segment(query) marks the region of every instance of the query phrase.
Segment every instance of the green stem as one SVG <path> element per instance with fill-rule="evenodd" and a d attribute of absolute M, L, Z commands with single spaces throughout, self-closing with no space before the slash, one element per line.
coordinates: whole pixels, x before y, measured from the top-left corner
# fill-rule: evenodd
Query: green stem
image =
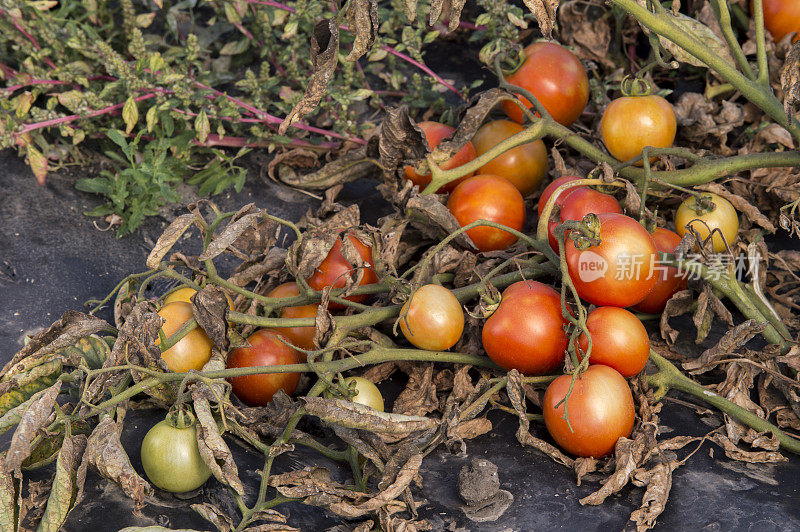
<path fill-rule="evenodd" d="M 763 0 L 753 0 L 753 20 L 755 28 L 758 73 L 756 82 L 767 90 L 769 90 L 769 73 L 766 46 L 766 40 L 764 19 L 763 10 Z"/>
<path fill-rule="evenodd" d="M 732 27 L 731 21 L 731 17 L 726 0 L 714 0 L 718 13 L 718 18 L 723 35 L 734 58 L 739 68 L 745 75 L 751 79 L 756 79 L 756 75 L 753 71 L 737 39 Z"/>
<path fill-rule="evenodd" d="M 650 354 L 650 360 L 656 364 L 660 371 L 647 377 L 649 386 L 657 388 L 657 394 L 662 396 L 670 389 L 676 389 L 692 395 L 702 400 L 742 423 L 759 432 L 771 432 L 778 440 L 782 448 L 791 452 L 800 454 L 800 439 L 791 436 L 774 425 L 736 404 L 707 389 L 686 376 L 668 360 L 651 349 Z"/>

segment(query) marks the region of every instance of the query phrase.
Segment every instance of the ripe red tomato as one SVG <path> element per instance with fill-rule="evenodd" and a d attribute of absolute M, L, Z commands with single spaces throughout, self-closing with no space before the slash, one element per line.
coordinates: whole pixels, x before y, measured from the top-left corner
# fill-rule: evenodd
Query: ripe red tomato
<path fill-rule="evenodd" d="M 535 281 L 521 281 L 513 284 L 504 290 L 499 308 L 485 321 L 482 332 L 482 341 L 484 349 L 495 363 L 507 370 L 516 369 L 524 374 L 533 375 L 546 374 L 558 368 L 563 362 L 568 339 L 564 328 L 567 322 L 562 315 L 560 294 L 550 287 Z"/>
<path fill-rule="evenodd" d="M 470 178 L 459 185 L 450 195 L 447 207 L 462 227 L 468 224 L 481 219 L 498 223 L 519 231 L 523 229 L 526 215 L 524 201 L 519 191 L 508 181 L 500 177 L 489 175 L 479 175 Z M 517 241 L 517 236 L 501 229 L 485 226 L 468 229 L 467 234 L 480 251 L 504 250 Z"/>
<path fill-rule="evenodd" d="M 480 168 L 478 173 L 496 175 L 506 179 L 514 185 L 520 192 L 524 196 L 534 191 L 539 185 L 546 174 L 547 168 L 547 153 L 544 143 L 540 140 L 536 140 L 511 149 L 505 152 Z M 496 120 L 483 125 L 477 132 L 472 140 L 478 156 L 482 155 L 501 142 L 523 130 L 523 126 L 508 120 Z"/>
<path fill-rule="evenodd" d="M 773 38 L 776 42 L 781 40 L 790 33 L 800 31 L 800 3 L 795 0 L 763 0 L 762 4 L 764 16 L 764 23 L 767 30 L 772 34 Z M 796 42 L 800 36 L 800 32 L 792 40 L 792 42 Z"/>
<path fill-rule="evenodd" d="M 693 228 L 701 239 L 706 240 L 713 231 L 712 243 L 713 251 L 719 253 L 726 250 L 726 241 L 729 246 L 733 246 L 738 236 L 739 223 L 737 211 L 728 200 L 716 194 L 710 193 L 703 193 L 703 197 L 711 201 L 714 205 L 713 210 L 706 210 L 698 203 L 698 197 L 691 196 L 682 202 L 675 214 L 676 233 L 683 238 L 689 227 Z M 717 228 L 719 232 L 714 231 Z"/>
<path fill-rule="evenodd" d="M 643 148 L 648 146 L 658 148 L 671 146 L 676 134 L 677 122 L 673 107 L 663 98 L 655 94 L 645 96 L 628 96 L 619 98 L 611 102 L 606 109 L 601 120 L 601 135 L 610 154 L 621 161 L 627 161 L 641 154 Z"/>
<path fill-rule="evenodd" d="M 171 347 L 165 351 L 161 355 L 169 370 L 180 373 L 192 369 L 200 371 L 210 358 L 213 343 L 202 328 L 197 326 Z M 165 321 L 162 330 L 167 339 L 181 328 L 189 319 L 193 318 L 193 312 L 191 304 L 183 301 L 176 301 L 163 306 L 158 313 Z M 155 345 L 160 345 L 160 338 L 156 338 Z"/>
<path fill-rule="evenodd" d="M 353 267 L 341 253 L 342 241 L 339 237 L 326 257 L 307 280 L 308 285 L 316 291 L 320 291 L 329 286 L 336 288 L 343 288 L 346 284 L 346 275 L 351 275 L 355 278 L 357 274 Z M 374 266 L 371 247 L 364 244 L 356 237 L 348 235 L 350 241 L 365 264 L 362 270 L 363 274 L 359 286 L 377 283 L 378 279 Z M 365 301 L 369 296 L 365 294 L 348 296 L 348 300 L 359 303 Z M 328 308 L 341 310 L 345 306 L 331 301 Z"/>
<path fill-rule="evenodd" d="M 454 129 L 447 125 L 431 121 L 424 121 L 417 124 L 424 132 L 429 146 L 431 150 L 438 146 L 442 141 L 453 133 Z M 461 150 L 440 166 L 441 170 L 450 170 L 471 161 L 476 158 L 476 154 L 475 149 L 472 143 L 468 142 Z M 431 174 L 422 175 L 418 173 L 410 165 L 405 167 L 404 172 L 405 179 L 410 180 L 422 190 L 431 182 Z M 441 187 L 437 192 L 440 193 L 452 191 L 458 184 L 473 174 L 471 173 Z"/>
<path fill-rule="evenodd" d="M 577 249 L 574 242 L 568 239 L 565 246 L 566 259 L 571 279 L 580 297 L 598 306 L 612 306 L 625 307 L 633 305 L 643 300 L 653 287 L 657 279 L 655 272 L 657 256 L 655 244 L 649 233 L 635 220 L 625 215 L 613 213 L 598 214 L 600 222 L 599 238 L 601 243 L 582 250 Z"/>
<path fill-rule="evenodd" d="M 614 369 L 603 365 L 592 365 L 576 379 L 572 392 L 566 402 L 569 424 L 563 419 L 565 403 L 561 402 L 569 391 L 572 375 L 562 375 L 551 383 L 545 393 L 542 406 L 545 424 L 550 434 L 559 446 L 571 454 L 582 457 L 602 458 L 612 452 L 618 439 L 629 436 L 634 425 L 635 413 L 633 397 L 626 380 Z"/>
<path fill-rule="evenodd" d="M 300 363 L 299 353 L 280 340 L 280 336 L 268 329 L 261 329 L 256 331 L 247 338 L 250 347 L 237 348 L 231 351 L 227 359 L 227 368 L 237 368 L 294 364 Z M 300 377 L 300 373 L 272 373 L 233 377 L 228 379 L 232 386 L 233 393 L 243 402 L 250 406 L 263 406 L 269 403 L 276 392 L 282 389 L 290 395 L 295 391 Z"/>
<path fill-rule="evenodd" d="M 615 213 L 622 214 L 622 209 L 618 201 L 611 195 L 602 193 L 590 188 L 584 187 L 578 187 L 578 189 L 572 189 L 572 193 L 565 198 L 561 206 L 559 218 L 561 222 L 551 221 L 548 225 L 548 236 L 549 242 L 553 250 L 558 252 L 558 244 L 554 234 L 554 230 L 558 223 L 569 220 L 582 220 L 584 216 L 590 213 L 598 214 L 605 213 Z"/>
<path fill-rule="evenodd" d="M 631 307 L 640 312 L 656 314 L 663 311 L 668 300 L 676 293 L 686 288 L 687 282 L 685 273 L 679 273 L 678 269 L 671 266 L 667 267 L 660 265 L 660 271 L 654 287 L 642 301 Z M 651 235 L 658 251 L 666 253 L 673 253 L 682 240 L 676 233 L 665 228 L 657 228 Z"/>
<path fill-rule="evenodd" d="M 292 344 L 306 350 L 312 350 L 316 349 L 313 340 L 315 332 L 315 327 L 286 327 L 284 328 L 272 328 L 273 332 L 282 335 Z M 294 319 L 299 318 L 315 318 L 317 314 L 319 304 L 311 304 L 299 306 L 282 308 L 279 315 L 282 318 Z M 282 298 L 295 297 L 299 295 L 299 289 L 297 283 L 293 282 L 288 282 L 280 285 L 273 289 L 267 296 L 271 298 Z M 299 352 L 301 361 L 305 361 L 306 357 L 304 353 Z"/>
<path fill-rule="evenodd" d="M 521 87 L 531 92 L 557 122 L 565 126 L 571 125 L 580 115 L 586 107 L 589 97 L 589 82 L 585 69 L 578 58 L 565 48 L 557 44 L 548 42 L 536 42 L 525 48 L 526 60 L 518 70 L 505 78 L 508 83 Z M 519 123 L 523 123 L 523 114 L 519 107 L 512 102 L 504 101 L 502 105 L 505 112 L 513 120 Z M 530 102 L 524 98 L 520 98 L 523 103 L 531 107 Z"/>
<path fill-rule="evenodd" d="M 460 303 L 451 291 L 439 285 L 430 284 L 420 287 L 403 306 L 400 315 L 400 327 L 405 338 L 412 344 L 421 349 L 436 351 L 449 349 L 458 342 L 462 334 L 464 326 L 464 314 Z"/>
<path fill-rule="evenodd" d="M 589 313 L 587 320 L 587 327 L 592 337 L 592 350 L 590 356 L 590 364 L 600 364 L 612 367 L 624 377 L 633 377 L 643 370 L 649 358 L 650 343 L 647 331 L 639 319 L 629 311 L 618 307 L 599 307 Z M 580 349 L 578 355 L 580 360 L 588 348 L 588 339 L 584 333 L 579 338 Z"/>

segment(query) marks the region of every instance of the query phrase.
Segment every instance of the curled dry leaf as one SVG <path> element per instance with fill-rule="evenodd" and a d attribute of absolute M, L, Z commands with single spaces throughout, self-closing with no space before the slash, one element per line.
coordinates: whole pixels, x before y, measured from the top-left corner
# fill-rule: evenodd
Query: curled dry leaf
<path fill-rule="evenodd" d="M 733 318 L 731 313 L 714 293 L 710 285 L 705 283 L 702 291 L 699 295 L 697 301 L 697 308 L 693 316 L 693 321 L 697 329 L 697 334 L 696 343 L 701 343 L 707 336 L 711 329 L 711 324 L 715 315 L 725 321 L 729 326 L 733 326 Z"/>
<path fill-rule="evenodd" d="M 307 86 L 305 93 L 300 101 L 295 106 L 279 127 L 279 134 L 284 135 L 289 126 L 298 121 L 315 109 L 317 105 L 325 94 L 329 82 L 332 77 L 338 61 L 339 41 L 339 29 L 336 17 L 330 19 L 322 20 L 316 24 L 311 40 L 311 59 L 313 72 Z"/>
<path fill-rule="evenodd" d="M 227 318 L 229 307 L 226 295 L 221 289 L 208 283 L 206 286 L 192 297 L 191 302 L 194 317 L 198 324 L 206 333 L 215 345 L 224 350 L 229 349 L 229 342 L 227 336 L 228 323 Z"/>
<path fill-rule="evenodd" d="M 442 200 L 435 195 L 424 195 L 413 194 L 405 206 L 405 213 L 413 226 L 430 238 L 440 238 L 460 229 L 459 223 L 445 205 L 441 203 Z M 469 249 L 475 249 L 474 245 L 465 232 L 463 232 L 451 241 Z"/>
<path fill-rule="evenodd" d="M 251 212 L 237 217 L 227 225 L 221 234 L 212 239 L 205 251 L 199 256 L 199 260 L 203 261 L 215 258 L 227 249 L 242 236 L 245 231 L 254 227 L 261 214 L 260 212 Z"/>
<path fill-rule="evenodd" d="M 571 47 L 581 59 L 596 61 L 609 68 L 616 68 L 615 62 L 607 56 L 612 38 L 612 34 L 609 17 L 605 16 L 605 10 L 598 10 L 601 4 L 599 1 L 594 3 L 581 0 L 570 0 L 561 3 L 558 12 L 559 26 L 563 42 Z M 594 16 L 599 11 L 600 16 Z"/>
<path fill-rule="evenodd" d="M 504 90 L 494 88 L 483 92 L 471 99 L 465 110 L 460 115 L 457 128 L 451 136 L 439 144 L 432 152 L 434 160 L 440 164 L 448 160 L 462 149 L 474 136 L 492 110 L 502 101 L 512 97 Z"/>
<path fill-rule="evenodd" d="M 766 324 L 760 323 L 751 319 L 742 323 L 727 331 L 715 346 L 706 350 L 697 358 L 683 363 L 683 368 L 693 375 L 701 374 L 713 369 L 713 363 L 719 359 L 726 358 L 736 350 L 742 347 L 755 336 L 760 333 L 766 328 Z"/>
<path fill-rule="evenodd" d="M 366 53 L 373 46 L 378 30 L 379 24 L 377 0 L 354 0 L 350 2 L 346 17 L 349 28 L 354 31 L 355 35 L 351 51 L 346 58 L 346 61 L 356 61 Z"/>
<path fill-rule="evenodd" d="M 199 451 L 202 458 L 216 479 L 222 483 L 229 486 L 240 496 L 244 496 L 244 488 L 239 477 L 238 468 L 231 452 L 221 435 L 220 430 L 212 413 L 209 401 L 198 393 L 193 392 L 194 411 L 197 419 L 197 429 L 196 433 Z"/>
<path fill-rule="evenodd" d="M 795 43 L 787 55 L 781 73 L 781 86 L 784 96 L 784 106 L 787 117 L 792 117 L 797 111 L 800 100 L 800 43 Z"/>
<path fill-rule="evenodd" d="M 107 322 L 99 318 L 86 314 L 74 311 L 67 311 L 46 330 L 37 334 L 29 340 L 23 348 L 13 356 L 0 373 L 0 377 L 4 380 L 10 376 L 27 370 L 36 365 L 40 364 L 46 356 L 65 348 L 72 346 L 82 338 L 102 331 L 111 329 Z"/>
<path fill-rule="evenodd" d="M 523 0 L 526 6 L 534 15 L 538 22 L 541 33 L 545 38 L 550 39 L 551 35 L 556 23 L 556 12 L 559 6 L 559 0 Z"/>
<path fill-rule="evenodd" d="M 434 367 L 433 363 L 414 365 L 409 376 L 409 380 L 405 388 L 396 399 L 393 406 L 393 412 L 399 414 L 418 416 L 423 416 L 437 409 L 439 403 L 437 398 L 435 385 L 433 383 L 433 375 Z"/>
<path fill-rule="evenodd" d="M 83 495 L 83 490 L 88 462 L 82 459 L 87 443 L 87 438 L 83 435 L 78 435 L 65 438 L 58 456 L 56 464 L 56 472 L 44 514 L 37 530 L 43 532 L 58 532 L 74 506 L 80 503 Z"/>
<path fill-rule="evenodd" d="M 205 519 L 211 523 L 221 532 L 229 532 L 234 530 L 234 523 L 227 513 L 212 503 L 205 502 L 203 503 L 196 503 L 191 505 L 191 508 Z"/>
<path fill-rule="evenodd" d="M 726 436 L 720 433 L 715 433 L 709 438 L 723 448 L 723 450 L 726 456 L 731 459 L 751 463 L 778 463 L 787 461 L 787 458 L 778 452 L 772 451 L 746 451 L 738 447 Z"/>
<path fill-rule="evenodd" d="M 684 290 L 677 293 L 668 301 L 660 319 L 660 327 L 661 335 L 670 345 L 674 343 L 679 335 L 679 331 L 670 326 L 669 321 L 670 318 L 679 316 L 691 311 L 694 300 L 691 290 Z"/>
<path fill-rule="evenodd" d="M 681 464 L 676 461 L 661 462 L 648 472 L 646 482 L 647 488 L 643 496 L 641 507 L 632 513 L 630 519 L 635 523 L 638 532 L 649 530 L 655 526 L 657 517 L 665 510 L 672 483 L 672 472 Z"/>
<path fill-rule="evenodd" d="M 169 225 L 158 239 L 146 260 L 146 266 L 151 269 L 156 269 L 167 254 L 187 230 L 197 219 L 195 213 L 188 213 L 178 217 Z"/>
<path fill-rule="evenodd" d="M 10 474 L 0 475 L 0 529 L 14 531 L 17 527 L 17 492 L 14 479 Z M 0 453 L 0 461 L 4 461 L 4 456 Z"/>
<path fill-rule="evenodd" d="M 19 423 L 10 443 L 2 469 L 5 472 L 10 473 L 19 470 L 23 462 L 30 455 L 32 442 L 39 430 L 45 426 L 52 414 L 57 397 L 61 390 L 62 382 L 60 380 L 45 390 L 38 393 L 27 402 L 27 406 L 21 416 Z"/>
<path fill-rule="evenodd" d="M 532 447 L 547 455 L 554 460 L 569 467 L 573 465 L 573 460 L 567 456 L 554 446 L 540 439 L 533 436 L 530 432 L 530 422 L 526 415 L 524 392 L 522 384 L 521 375 L 517 370 L 512 370 L 508 372 L 508 379 L 506 390 L 512 405 L 517 414 L 519 421 L 519 425 L 516 435 L 517 440 L 523 445 Z"/>
<path fill-rule="evenodd" d="M 379 433 L 397 435 L 436 428 L 438 424 L 436 420 L 424 417 L 380 412 L 367 406 L 341 399 L 328 399 L 316 397 L 305 397 L 301 399 L 308 414 L 315 416 L 329 423 L 353 429 L 364 429 Z"/>
<path fill-rule="evenodd" d="M 137 509 L 142 508 L 145 504 L 146 499 L 152 496 L 153 490 L 149 483 L 138 474 L 133 467 L 128 456 L 121 443 L 120 436 L 120 426 L 109 416 L 104 416 L 89 436 L 86 452 L 84 458 L 102 476 L 116 483 L 123 490 L 125 494 L 132 498 Z"/>
<path fill-rule="evenodd" d="M 600 505 L 610 496 L 618 492 L 628 484 L 632 474 L 641 464 L 648 450 L 648 438 L 644 436 L 633 439 L 621 438 L 617 441 L 614 452 L 615 462 L 615 472 L 604 481 L 602 486 L 596 491 L 580 500 L 581 505 Z"/>

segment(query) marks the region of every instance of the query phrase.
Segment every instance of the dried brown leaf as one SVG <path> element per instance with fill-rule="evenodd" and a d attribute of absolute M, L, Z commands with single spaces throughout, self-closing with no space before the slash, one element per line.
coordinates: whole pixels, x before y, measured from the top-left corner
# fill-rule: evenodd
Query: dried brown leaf
<path fill-rule="evenodd" d="M 671 488 L 672 482 L 672 473 L 681 463 L 674 461 L 669 462 L 657 464 L 652 470 L 648 472 L 647 488 L 643 496 L 641 507 L 631 514 L 630 519 L 636 524 L 637 532 L 649 530 L 655 526 L 657 518 L 665 509 Z"/>
<path fill-rule="evenodd" d="M 795 43 L 787 55 L 781 73 L 781 86 L 784 97 L 784 106 L 787 117 L 791 117 L 796 113 L 800 99 L 800 43 Z"/>
<path fill-rule="evenodd" d="M 559 4 L 559 0 L 523 0 L 525 4 L 537 19 L 541 33 L 545 38 L 550 39 L 552 32 L 555 27 L 556 19 L 556 14 Z"/>
<path fill-rule="evenodd" d="M 198 445 L 198 449 L 203 460 L 209 468 L 216 479 L 230 487 L 241 496 L 244 496 L 244 488 L 239 477 L 238 468 L 230 449 L 220 434 L 220 430 L 212 413 L 209 401 L 198 393 L 193 392 L 194 411 L 196 416 L 196 433 Z"/>
<path fill-rule="evenodd" d="M 191 301 L 194 317 L 198 324 L 205 332 L 215 345 L 226 351 L 229 347 L 229 341 L 227 337 L 227 330 L 228 326 L 227 315 L 229 311 L 228 299 L 223 291 L 214 285 L 209 284 L 192 296 Z"/>
<path fill-rule="evenodd" d="M 100 475 L 118 484 L 127 496 L 132 498 L 137 509 L 144 507 L 146 499 L 152 496 L 153 490 L 149 483 L 140 476 L 133 467 L 128 456 L 121 443 L 120 436 L 121 430 L 119 425 L 113 421 L 110 416 L 105 416 L 95 428 L 89 437 L 84 460 L 96 469 Z"/>
<path fill-rule="evenodd" d="M 691 290 L 684 290 L 677 293 L 668 301 L 660 319 L 660 327 L 661 335 L 670 345 L 674 343 L 679 335 L 679 331 L 670 326 L 669 321 L 670 318 L 679 316 L 691 311 L 693 302 L 693 296 Z"/>
<path fill-rule="evenodd" d="M 146 266 L 151 269 L 157 269 L 162 260 L 192 224 L 196 222 L 197 215 L 193 213 L 189 213 L 177 217 L 165 230 L 156 242 L 146 260 Z"/>
<path fill-rule="evenodd" d="M 82 459 L 87 443 L 87 438 L 83 435 L 65 437 L 56 464 L 56 473 L 44 513 L 37 532 L 59 532 L 69 513 L 75 505 L 79 504 L 82 498 L 85 479 L 88 463 Z"/>
<path fill-rule="evenodd" d="M 324 421 L 353 429 L 364 429 L 383 434 L 403 434 L 435 428 L 439 424 L 436 420 L 424 417 L 380 412 L 364 405 L 341 399 L 329 399 L 317 397 L 305 397 L 301 399 L 308 414 L 318 417 Z"/>
<path fill-rule="evenodd" d="M 423 416 L 437 409 L 438 405 L 438 401 L 436 393 L 436 388 L 432 381 L 434 369 L 433 363 L 427 363 L 413 366 L 407 385 L 394 402 L 393 412 L 399 414 L 418 416 Z"/>
<path fill-rule="evenodd" d="M 697 358 L 683 363 L 683 368 L 693 375 L 701 374 L 713 369 L 713 363 L 717 360 L 728 357 L 731 353 L 744 346 L 747 342 L 766 328 L 766 324 L 763 324 L 751 319 L 746 321 L 727 331 L 716 345 L 706 350 Z"/>
<path fill-rule="evenodd" d="M 337 18 L 322 20 L 315 25 L 311 40 L 311 50 L 312 74 L 303 97 L 295 106 L 279 127 L 279 134 L 284 135 L 289 126 L 298 121 L 315 109 L 325 93 L 328 85 L 338 62 L 339 39 Z"/>
<path fill-rule="evenodd" d="M 53 413 L 55 403 L 61 389 L 62 381 L 58 380 L 52 386 L 34 395 L 28 403 L 7 450 L 2 470 L 8 473 L 19 470 L 22 464 L 31 452 L 31 444 L 40 429 L 45 426 Z"/>
<path fill-rule="evenodd" d="M 346 16 L 350 30 L 355 33 L 351 51 L 345 59 L 347 61 L 356 61 L 366 53 L 373 45 L 377 34 L 379 25 L 377 0 L 354 0 L 349 3 L 349 8 Z"/>
<path fill-rule="evenodd" d="M 212 259 L 216 257 L 222 253 L 241 237 L 248 229 L 252 229 L 258 221 L 261 215 L 261 212 L 250 212 L 231 221 L 220 234 L 211 241 L 205 250 L 198 258 L 202 261 Z M 244 208 L 252 208 L 252 204 Z"/>

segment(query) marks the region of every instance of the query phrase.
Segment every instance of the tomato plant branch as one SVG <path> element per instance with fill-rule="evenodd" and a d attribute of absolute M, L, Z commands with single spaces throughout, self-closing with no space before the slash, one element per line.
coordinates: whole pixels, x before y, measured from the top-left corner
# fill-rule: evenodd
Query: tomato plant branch
<path fill-rule="evenodd" d="M 647 376 L 648 384 L 657 389 L 656 393 L 657 397 L 662 397 L 671 389 L 676 389 L 690 394 L 702 400 L 747 426 L 759 432 L 765 432 L 772 433 L 778 440 L 782 448 L 791 452 L 800 454 L 800 439 L 791 436 L 767 421 L 738 405 L 722 397 L 716 393 L 702 386 L 686 376 L 674 365 L 655 351 L 650 350 L 650 360 L 654 362 L 659 369 L 658 373 Z"/>
<path fill-rule="evenodd" d="M 727 2 L 726 0 L 714 0 L 714 3 L 717 8 L 717 17 L 720 24 L 721 30 L 730 51 L 740 70 L 749 78 L 755 80 L 757 77 L 747 59 L 734 33 L 731 22 L 731 17 Z"/>

